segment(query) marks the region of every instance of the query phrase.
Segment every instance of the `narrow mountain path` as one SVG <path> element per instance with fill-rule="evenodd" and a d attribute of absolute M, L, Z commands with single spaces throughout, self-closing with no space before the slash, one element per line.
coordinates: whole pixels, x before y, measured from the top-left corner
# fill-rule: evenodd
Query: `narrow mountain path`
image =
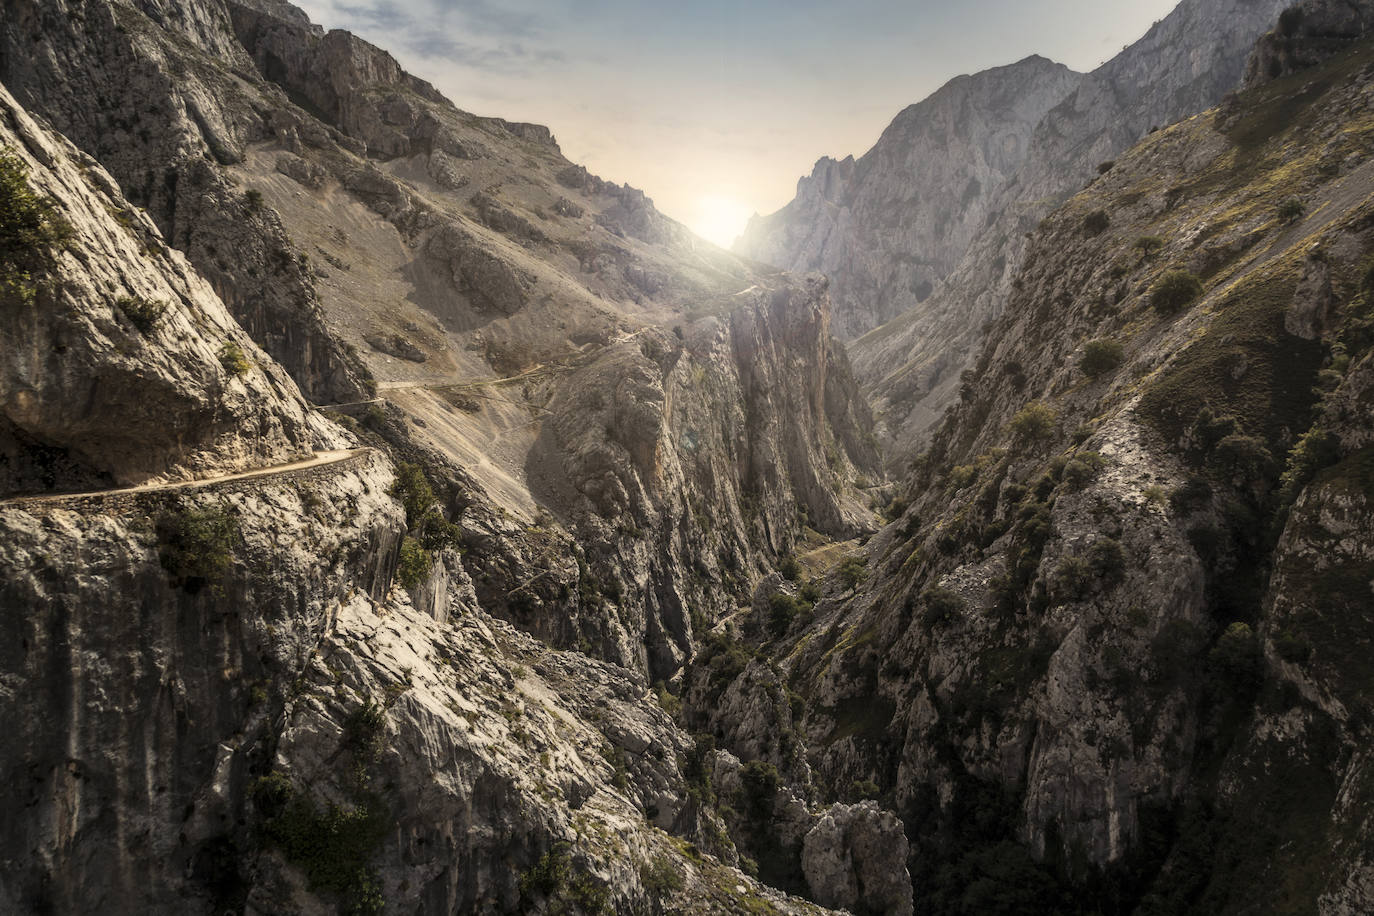
<path fill-rule="evenodd" d="M 372 451 L 369 447 L 347 450 L 336 450 L 315 453 L 313 457 L 279 465 L 191 480 L 150 483 L 129 487 L 84 492 L 11 497 L 0 500 L 0 505 L 19 504 L 45 504 L 73 500 L 114 497 L 154 492 L 202 488 L 216 484 L 272 477 L 290 476 L 297 473 L 338 464 Z"/>

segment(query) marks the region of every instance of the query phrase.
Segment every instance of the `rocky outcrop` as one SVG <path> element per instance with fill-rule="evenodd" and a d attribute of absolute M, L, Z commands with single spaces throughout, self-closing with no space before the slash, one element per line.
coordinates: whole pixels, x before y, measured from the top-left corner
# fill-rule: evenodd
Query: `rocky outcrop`
<path fill-rule="evenodd" d="M 0 86 L 0 151 L 14 170 L 7 194 L 31 194 L 54 203 L 53 221 L 66 227 L 67 239 L 57 245 L 50 264 L 16 279 L 7 273 L 0 296 L 5 345 L 0 350 L 0 492 L 70 489 L 107 483 L 131 484 L 168 477 L 203 476 L 285 462 L 314 450 L 319 436 L 292 381 L 245 336 L 208 284 L 165 241 L 150 220 L 121 196 L 113 180 L 89 157 L 44 131 Z"/>
<path fill-rule="evenodd" d="M 1026 249 L 1026 236 L 1054 208 L 1150 131 L 1207 109 L 1240 84 L 1247 57 L 1257 37 L 1273 26 L 1285 0 L 1186 0 L 1138 41 L 1088 76 L 1037 124 L 1022 164 L 985 206 L 993 218 L 981 228 L 961 260 L 925 302 L 852 344 L 849 354 L 864 387 L 873 400 L 881 438 L 897 462 L 916 455 L 943 411 L 958 398 L 962 372 L 971 368 L 980 350 L 985 326 L 1003 312 Z"/>
<path fill-rule="evenodd" d="M 1357 0 L 1305 0 L 1283 11 L 1276 28 L 1258 42 L 1247 64 L 1245 82 L 1246 87 L 1253 87 L 1318 65 L 1326 59 L 1349 49 L 1352 44 L 1365 36 L 1374 22 L 1374 4 Z"/>
<path fill-rule="evenodd" d="M 764 654 L 714 688 L 721 697 L 770 662 L 794 692 L 792 727 L 804 736 L 812 781 L 824 797 L 848 798 L 860 785 L 904 819 L 918 912 L 981 909 L 1057 910 L 1069 898 L 1087 910 L 1241 913 L 1271 908 L 1356 913 L 1370 904 L 1361 812 L 1367 805 L 1367 679 L 1353 654 L 1370 639 L 1367 500 L 1369 339 L 1365 332 L 1369 235 L 1371 50 L 1367 43 L 1306 73 L 1300 93 L 1283 80 L 1243 93 L 1221 108 L 1152 134 L 1033 233 L 1006 311 L 993 326 L 959 400 L 912 472 L 889 525 L 866 545 L 866 575 L 832 576 L 804 625 L 741 642 L 737 655 Z"/>
<path fill-rule="evenodd" d="M 381 449 L 359 448 L 328 462 L 183 483 L 0 501 L 0 723 L 14 739 L 0 757 L 0 777 L 16 788 L 0 806 L 0 908 L 6 912 L 213 913 L 379 912 L 396 907 L 434 912 L 513 912 L 679 907 L 709 911 L 828 912 L 747 878 L 724 825 L 683 772 L 695 745 L 650 696 L 641 673 L 543 644 L 487 614 L 453 539 L 486 529 L 485 556 L 520 550 L 523 532 L 467 478 L 444 497 L 470 503 L 454 510 L 399 470 Z M 46 218 L 70 224 L 70 236 L 36 275 L 18 275 L 4 251 L 5 421 L 86 463 L 103 484 L 140 475 L 214 474 L 291 455 L 298 443 L 343 444 L 349 436 L 308 411 L 289 377 L 236 326 L 207 284 L 122 197 L 95 161 L 46 131 L 0 88 L 7 200 L 49 200 Z M 357 432 L 406 457 L 424 457 L 403 435 L 379 440 L 372 419 Z"/>
<path fill-rule="evenodd" d="M 232 184 L 223 166 L 241 161 L 246 144 L 271 132 L 260 111 L 270 107 L 259 97 L 245 97 L 233 71 L 249 72 L 253 66 L 234 37 L 226 7 L 217 2 L 146 4 L 146 12 L 114 1 L 92 4 L 71 17 L 56 4 L 6 3 L 0 35 L 0 79 L 28 110 L 43 117 L 110 172 L 129 201 L 145 209 L 171 246 L 180 250 L 211 284 L 252 337 L 288 371 L 307 396 L 317 401 L 355 400 L 365 387 L 364 371 L 328 333 L 311 278 L 278 220 Z M 186 54 L 188 45 L 202 49 L 202 54 Z M 35 35 L 42 48 L 35 54 Z"/>
<path fill-rule="evenodd" d="M 954 79 L 927 99 L 901 112 L 870 151 L 857 160 L 820 159 L 811 175 L 798 182 L 797 198 L 778 213 L 753 219 L 734 249 L 748 257 L 796 272 L 820 271 L 832 280 L 836 335 L 848 341 L 923 302 L 959 261 L 967 247 L 987 221 L 996 194 L 1026 157 L 1032 132 L 1045 114 L 1075 88 L 1081 76 L 1042 57 L 1031 57 L 1016 64 Z"/>

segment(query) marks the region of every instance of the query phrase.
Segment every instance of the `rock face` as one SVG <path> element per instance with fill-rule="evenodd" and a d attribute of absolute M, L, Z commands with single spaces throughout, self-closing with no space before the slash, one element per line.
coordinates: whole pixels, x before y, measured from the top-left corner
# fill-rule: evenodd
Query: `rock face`
<path fill-rule="evenodd" d="M 1222 107 L 1150 135 L 1034 232 L 1005 313 L 992 327 L 962 396 L 895 502 L 894 522 L 866 544 L 865 575 L 834 576 L 805 618 L 760 639 L 741 625 L 740 671 L 711 659 L 717 697 L 771 683 L 789 685 L 787 730 L 803 736 L 810 779 L 822 796 L 872 795 L 895 808 L 907 828 L 916 912 L 1360 912 L 1370 909 L 1368 667 L 1356 658 L 1372 639 L 1367 394 L 1374 363 L 1368 324 L 1374 50 L 1366 41 L 1316 67 L 1238 95 Z M 1101 210 L 1112 216 L 1099 232 L 1087 217 Z"/>
<path fill-rule="evenodd" d="M 1305 0 L 1285 10 L 1279 20 L 1277 28 L 1266 34 L 1256 46 L 1247 64 L 1245 82 L 1246 87 L 1253 87 L 1317 65 L 1328 58 L 1344 51 L 1365 35 L 1374 24 L 1374 4 L 1357 0 Z"/>
<path fill-rule="evenodd" d="M 811 175 L 798 182 L 797 198 L 779 213 L 753 219 L 734 249 L 754 259 L 797 272 L 820 271 L 832 279 L 836 335 L 848 341 L 929 299 L 936 285 L 956 266 L 970 242 L 985 225 L 996 194 L 1026 158 L 1033 130 L 1046 113 L 1075 88 L 1082 76 L 1041 57 L 1030 57 L 1016 64 L 954 79 L 927 99 L 902 111 L 862 159 L 820 159 Z"/>
<path fill-rule="evenodd" d="M 130 484 L 170 477 L 212 474 L 283 463 L 312 452 L 320 440 L 293 385 L 278 366 L 253 345 L 206 282 L 166 243 L 150 220 L 121 196 L 113 180 L 92 159 L 43 131 L 0 86 L 0 149 L 19 170 L 19 181 L 35 195 L 56 202 L 55 220 L 69 227 L 69 239 L 48 266 L 19 281 L 6 280 L 0 292 L 0 327 L 6 344 L 0 350 L 0 493 L 78 488 L 89 485 Z"/>
<path fill-rule="evenodd" d="M 1025 251 L 1025 237 L 1054 206 L 1079 189 L 1104 165 L 1155 127 L 1167 125 L 1217 104 L 1225 93 L 1239 86 L 1247 57 L 1257 37 L 1273 26 L 1285 0 L 1186 0 L 1141 39 L 1085 78 L 1036 125 L 1023 161 L 1010 180 L 991 194 L 985 210 L 993 215 L 928 300 L 852 344 L 850 354 L 865 390 L 871 394 L 882 440 L 895 460 L 904 461 L 921 449 L 931 427 L 959 394 L 961 373 L 972 366 L 981 346 L 984 325 L 1002 313 Z"/>
<path fill-rule="evenodd" d="M 221 3 L 145 4 L 146 11 L 121 3 L 97 3 L 70 17 L 59 3 L 5 3 L 0 31 L 0 79 L 25 107 L 50 121 L 59 131 L 108 170 L 130 202 L 146 210 L 169 244 L 181 251 L 223 299 L 238 322 L 279 362 L 309 397 L 318 402 L 355 400 L 365 389 L 364 369 L 327 332 L 311 275 L 303 267 L 279 220 L 233 186 L 223 166 L 241 161 L 246 144 L 278 127 L 263 121 L 261 100 L 245 95 L 233 72 L 251 72 L 252 64 L 234 38 L 228 8 Z M 198 47 L 204 56 L 186 55 L 187 47 Z"/>
<path fill-rule="evenodd" d="M 15 912 L 205 913 L 738 911 L 827 912 L 748 877 L 710 781 L 715 764 L 662 708 L 677 701 L 650 682 L 674 680 L 718 619 L 731 614 L 803 538 L 852 537 L 877 527 L 866 493 L 880 469 L 869 416 L 830 329 L 827 283 L 766 271 L 704 244 L 658 213 L 643 193 L 598 179 L 563 159 L 547 128 L 468 116 L 354 36 L 322 32 L 286 3 L 6 4 L 0 24 L 0 177 L 67 237 L 26 255 L 0 251 L 0 625 L 0 721 L 17 738 L 0 757 L 0 774 L 17 787 L 0 812 L 0 911 Z M 301 394 L 341 402 L 328 421 Z M 795 798 L 809 825 L 815 799 Z M 787 871 L 801 870 L 799 833 Z M 313 463 L 281 465 L 327 448 Z"/>

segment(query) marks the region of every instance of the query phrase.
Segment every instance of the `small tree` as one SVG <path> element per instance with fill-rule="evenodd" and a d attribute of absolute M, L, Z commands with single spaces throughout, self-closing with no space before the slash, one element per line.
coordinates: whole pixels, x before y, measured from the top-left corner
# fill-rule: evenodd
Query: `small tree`
<path fill-rule="evenodd" d="M 1163 238 L 1155 235 L 1148 235 L 1137 238 L 1132 247 L 1144 256 L 1149 257 L 1164 247 L 1165 243 Z"/>
<path fill-rule="evenodd" d="M 839 567 L 838 574 L 848 589 L 853 589 L 867 577 L 866 563 L 862 557 L 849 557 Z"/>
<path fill-rule="evenodd" d="M 1306 207 L 1302 200 L 1296 197 L 1290 197 L 1281 203 L 1278 208 L 1277 214 L 1280 221 L 1285 224 L 1290 224 L 1300 219 L 1306 213 Z"/>
<path fill-rule="evenodd" d="M 232 375 L 241 376 L 248 372 L 251 366 L 241 347 L 234 341 L 226 341 L 222 346 L 219 353 L 219 357 L 222 367 Z"/>
<path fill-rule="evenodd" d="M 1084 347 L 1084 353 L 1079 366 L 1088 377 L 1097 378 L 1113 371 L 1121 365 L 1124 357 L 1124 349 L 1122 344 L 1115 340 L 1102 338 L 1088 341 Z"/>
<path fill-rule="evenodd" d="M 1105 210 L 1098 209 L 1090 212 L 1085 216 L 1082 224 L 1085 234 L 1092 236 L 1101 235 L 1110 225 L 1110 218 Z"/>
<path fill-rule="evenodd" d="M 1010 421 L 1010 431 L 1015 438 L 1024 443 L 1037 443 L 1049 437 L 1054 431 L 1058 417 L 1054 409 L 1040 401 L 1034 401 L 1022 408 Z"/>
<path fill-rule="evenodd" d="M 1151 305 L 1162 314 L 1175 314 L 1202 296 L 1203 289 L 1200 279 L 1187 270 L 1176 269 L 1164 273 L 1150 290 Z"/>
<path fill-rule="evenodd" d="M 413 589 L 423 582 L 432 568 L 433 560 L 432 554 L 421 546 L 414 538 L 406 537 L 402 541 L 397 572 L 397 577 L 402 586 L 407 589 Z"/>

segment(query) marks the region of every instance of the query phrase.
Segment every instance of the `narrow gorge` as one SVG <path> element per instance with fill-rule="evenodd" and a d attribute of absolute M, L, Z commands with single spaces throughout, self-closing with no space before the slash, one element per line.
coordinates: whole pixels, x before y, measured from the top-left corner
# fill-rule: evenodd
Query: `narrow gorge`
<path fill-rule="evenodd" d="M 10 737 L 0 752 L 0 914 L 612 914 L 1360 914 L 1374 912 L 1374 400 L 1374 3 L 1186 0 L 1120 55 L 1086 75 L 1038 56 L 953 81 L 900 113 L 866 156 L 820 160 L 783 211 L 753 220 L 732 254 L 662 214 L 646 194 L 569 161 L 549 127 L 467 113 L 385 51 L 282 0 L 0 0 L 0 728 Z"/>

